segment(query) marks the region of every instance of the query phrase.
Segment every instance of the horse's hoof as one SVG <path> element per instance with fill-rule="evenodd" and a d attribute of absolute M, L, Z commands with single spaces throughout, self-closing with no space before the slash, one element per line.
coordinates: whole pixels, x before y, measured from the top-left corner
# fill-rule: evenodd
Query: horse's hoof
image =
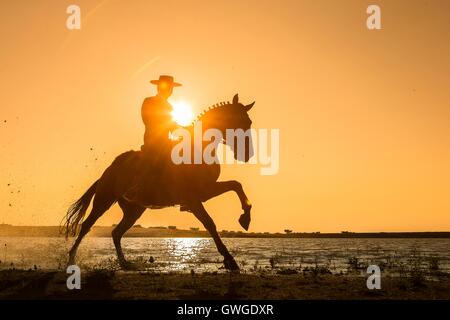
<path fill-rule="evenodd" d="M 239 220 L 240 225 L 247 231 L 248 231 L 251 219 L 250 212 L 246 210 L 245 211 L 240 217 Z"/>
<path fill-rule="evenodd" d="M 235 258 L 231 258 L 227 259 L 224 259 L 224 265 L 227 270 L 234 271 L 239 271 L 240 269 L 238 265 L 234 259 Z"/>

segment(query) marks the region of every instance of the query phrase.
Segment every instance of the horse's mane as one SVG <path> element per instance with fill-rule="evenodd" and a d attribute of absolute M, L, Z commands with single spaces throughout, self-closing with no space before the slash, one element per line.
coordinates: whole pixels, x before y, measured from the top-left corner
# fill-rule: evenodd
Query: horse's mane
<path fill-rule="evenodd" d="M 233 104 L 228 101 L 227 102 L 223 101 L 215 104 L 205 109 L 199 114 L 197 116 L 192 122 L 191 125 L 193 125 L 197 122 L 202 120 L 205 116 L 211 114 L 212 112 L 216 112 L 220 111 L 221 112 L 233 105 Z"/>

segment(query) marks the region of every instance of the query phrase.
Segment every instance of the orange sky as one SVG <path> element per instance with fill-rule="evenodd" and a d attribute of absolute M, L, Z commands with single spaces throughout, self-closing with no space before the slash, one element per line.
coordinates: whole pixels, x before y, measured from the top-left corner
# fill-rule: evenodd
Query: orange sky
<path fill-rule="evenodd" d="M 230 99 L 238 91 L 243 102 L 257 101 L 250 115 L 255 128 L 279 128 L 281 137 L 280 170 L 276 176 L 260 176 L 258 166 L 226 166 L 220 178 L 240 180 L 254 205 L 251 231 L 280 231 L 287 228 L 297 231 L 450 231 L 450 1 L 303 1 L 249 0 L 201 1 L 94 0 L 64 1 L 43 0 L 27 1 L 3 0 L 0 4 L 0 96 L 0 222 L 25 225 L 54 225 L 59 223 L 68 205 L 82 194 L 120 152 L 140 147 L 144 130 L 140 117 L 140 106 L 144 98 L 155 93 L 148 81 L 162 74 L 171 74 L 185 86 L 175 91 L 174 98 L 189 101 L 197 112 L 214 103 Z M 220 229 L 239 230 L 240 205 L 236 196 L 230 193 L 205 204 Z M 192 215 L 172 209 L 148 211 L 138 222 L 144 226 L 171 225 L 182 227 L 201 226 Z M 376 3 L 382 8 L 382 31 L 368 31 L 365 25 L 367 5 Z M 82 9 L 82 30 L 69 32 L 65 26 L 67 5 L 77 3 Z M 120 220 L 121 213 L 116 205 L 96 223 L 107 226 Z"/>

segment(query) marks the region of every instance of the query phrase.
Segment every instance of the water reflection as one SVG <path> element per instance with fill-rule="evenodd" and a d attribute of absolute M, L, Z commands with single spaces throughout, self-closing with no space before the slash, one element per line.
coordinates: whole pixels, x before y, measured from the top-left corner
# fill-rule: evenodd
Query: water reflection
<path fill-rule="evenodd" d="M 169 257 L 175 262 L 177 262 L 177 269 L 182 269 L 186 267 L 186 264 L 194 263 L 199 260 L 199 256 L 202 251 L 210 245 L 210 240 L 203 238 L 165 238 L 163 246 L 167 248 Z"/>
<path fill-rule="evenodd" d="M 438 261 L 440 271 L 450 272 L 450 239 L 250 239 L 227 238 L 223 241 L 244 270 L 250 271 L 261 268 L 270 270 L 274 264 L 278 267 L 295 268 L 313 267 L 317 264 L 329 266 L 332 272 L 346 271 L 349 265 L 350 258 L 356 257 L 360 261 L 365 263 L 391 265 L 408 263 L 413 249 L 418 251 L 426 264 L 434 260 Z M 221 271 L 223 258 L 218 252 L 213 240 L 209 238 L 123 238 L 122 246 L 127 259 L 145 269 L 157 272 L 186 271 Z M 63 268 L 67 262 L 67 254 L 72 242 L 59 238 L 20 238 L 0 237 L 0 270 L 12 267 L 26 269 L 31 268 L 35 265 L 39 268 L 46 269 Z M 77 264 L 84 268 L 118 268 L 117 257 L 111 238 L 86 238 L 80 248 L 77 258 Z"/>

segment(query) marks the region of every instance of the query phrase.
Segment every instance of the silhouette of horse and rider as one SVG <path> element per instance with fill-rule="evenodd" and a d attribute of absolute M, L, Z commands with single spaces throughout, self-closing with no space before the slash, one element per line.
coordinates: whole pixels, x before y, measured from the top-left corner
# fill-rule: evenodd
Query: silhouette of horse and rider
<path fill-rule="evenodd" d="M 171 115 L 172 107 L 168 101 L 175 87 L 182 86 L 170 76 L 164 75 L 150 82 L 157 86 L 157 95 L 144 100 L 141 111 L 142 119 L 145 125 L 144 144 L 139 151 L 128 151 L 118 156 L 97 181 L 95 181 L 82 197 L 71 205 L 64 219 L 66 236 L 77 236 L 69 254 L 69 265 L 75 264 L 77 250 L 83 238 L 98 219 L 117 201 L 123 212 L 123 218 L 112 232 L 112 236 L 121 268 L 129 269 L 134 266 L 126 260 L 121 247 L 121 239 L 125 232 L 133 226 L 147 208 L 160 208 L 172 206 L 180 206 L 180 210 L 191 212 L 201 222 L 212 237 L 220 254 L 224 257 L 224 267 L 229 270 L 239 270 L 238 265 L 220 238 L 213 220 L 203 206 L 203 202 L 229 191 L 234 191 L 239 198 L 244 213 L 239 217 L 239 222 L 245 230 L 249 228 L 251 204 L 238 181 L 217 181 L 220 174 L 220 162 L 193 164 L 174 164 L 170 159 L 171 150 L 175 142 L 169 138 L 169 133 L 178 127 Z M 239 102 L 237 93 L 231 102 L 217 104 L 198 117 L 196 121 L 202 121 L 202 130 L 215 129 L 220 130 L 226 138 L 227 129 L 247 131 L 252 125 L 248 113 L 254 104 L 244 105 Z M 232 148 L 235 159 L 247 162 L 251 156 L 252 142 L 246 139 L 245 152 L 238 152 L 236 141 L 228 141 L 224 138 L 222 142 Z M 93 197 L 92 211 L 83 222 L 83 220 Z M 194 123 L 186 129 L 193 133 Z M 194 144 L 191 140 L 191 147 L 194 151 Z M 203 142 L 202 149 L 207 145 Z"/>

